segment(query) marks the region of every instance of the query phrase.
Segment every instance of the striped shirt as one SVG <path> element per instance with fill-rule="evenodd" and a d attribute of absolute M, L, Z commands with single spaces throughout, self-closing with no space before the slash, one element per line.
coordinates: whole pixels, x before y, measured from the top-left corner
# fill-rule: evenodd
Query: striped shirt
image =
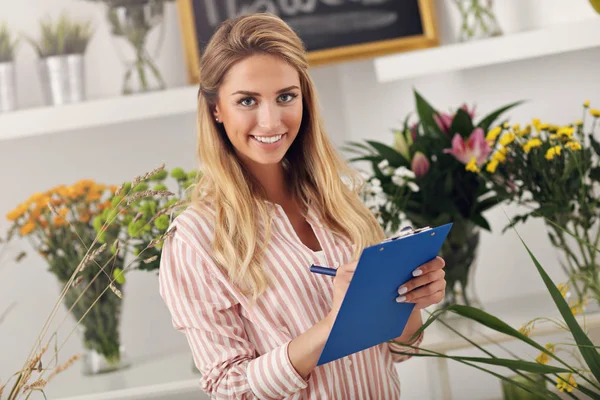
<path fill-rule="evenodd" d="M 389 350 L 411 351 L 406 347 L 385 343 L 317 367 L 305 381 L 290 363 L 287 349 L 290 341 L 324 318 L 331 309 L 333 282 L 332 277 L 308 272 L 307 265 L 320 262 L 318 253 L 311 250 L 299 239 L 281 206 L 270 203 L 273 211 L 272 235 L 266 251 L 263 264 L 271 280 L 271 285 L 252 307 L 241 292 L 232 285 L 227 276 L 211 259 L 211 244 L 214 237 L 214 212 L 210 210 L 199 211 L 190 207 L 178 216 L 173 223 L 176 228 L 174 235 L 166 240 L 163 246 L 159 278 L 160 293 L 170 312 L 174 328 L 182 332 L 186 337 L 201 375 L 200 388 L 216 399 L 398 399 L 400 395 L 400 380 L 393 362 L 400 362 L 410 357 L 394 354 Z M 329 265 L 337 267 L 351 261 L 353 247 L 349 241 L 335 235 L 324 226 L 314 210 L 309 209 L 306 219 L 311 226 L 322 248 L 324 258 Z M 422 335 L 415 344 L 422 340 Z"/>

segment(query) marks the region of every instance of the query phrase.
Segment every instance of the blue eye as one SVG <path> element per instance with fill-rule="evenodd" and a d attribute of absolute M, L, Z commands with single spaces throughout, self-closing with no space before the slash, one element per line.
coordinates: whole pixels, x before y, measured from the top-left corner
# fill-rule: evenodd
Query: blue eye
<path fill-rule="evenodd" d="M 283 94 L 279 97 L 280 101 L 285 103 L 290 102 L 297 97 L 297 95 L 293 93 L 285 93 L 287 94 Z"/>
<path fill-rule="evenodd" d="M 248 98 L 244 98 L 238 101 L 238 104 L 240 104 L 246 107 L 250 107 L 255 105 L 256 103 L 255 99 L 250 97 L 246 97 Z"/>

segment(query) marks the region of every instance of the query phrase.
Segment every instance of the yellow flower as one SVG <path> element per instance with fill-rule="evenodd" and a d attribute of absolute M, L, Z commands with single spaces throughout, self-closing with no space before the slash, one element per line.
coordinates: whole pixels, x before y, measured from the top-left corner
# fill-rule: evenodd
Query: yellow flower
<path fill-rule="evenodd" d="M 549 125 L 548 130 L 550 132 L 558 132 L 558 131 L 560 128 L 560 126 L 556 125 Z"/>
<path fill-rule="evenodd" d="M 28 211 L 29 207 L 27 204 L 23 203 L 18 206 L 13 210 L 8 213 L 7 212 L 6 218 L 10 221 L 16 221 Z"/>
<path fill-rule="evenodd" d="M 532 121 L 532 124 L 538 133 L 541 131 L 541 126 L 542 124 L 540 119 L 536 118 L 535 117 Z"/>
<path fill-rule="evenodd" d="M 522 326 L 519 330 L 520 333 L 528 337 L 529 337 L 530 334 L 534 327 L 534 323 L 533 323 L 530 321 Z"/>
<path fill-rule="evenodd" d="M 492 156 L 492 160 L 496 160 L 501 163 L 505 161 L 506 161 L 506 157 L 507 151 L 508 151 L 506 147 L 502 147 L 496 151 Z"/>
<path fill-rule="evenodd" d="M 576 316 L 582 314 L 583 314 L 583 305 L 581 301 L 577 301 L 570 306 L 570 309 L 573 315 Z"/>
<path fill-rule="evenodd" d="M 538 138 L 533 138 L 528 141 L 522 146 L 524 151 L 527 153 L 529 153 L 532 148 L 538 147 L 542 145 L 543 144 L 541 140 Z"/>
<path fill-rule="evenodd" d="M 486 167 L 486 171 L 493 174 L 496 170 L 499 163 L 500 162 L 496 159 L 492 159 L 487 165 Z"/>
<path fill-rule="evenodd" d="M 20 230 L 20 234 L 24 236 L 30 234 L 34 230 L 36 226 L 34 222 L 30 220 L 26 224 L 22 226 Z"/>
<path fill-rule="evenodd" d="M 507 122 L 506 121 L 503 125 L 503 126 L 505 129 L 509 129 L 510 127 L 509 123 Z"/>
<path fill-rule="evenodd" d="M 555 146 L 550 148 L 549 148 L 546 153 L 545 157 L 547 160 L 551 160 L 556 156 L 560 155 L 561 151 L 561 147 L 559 146 Z"/>
<path fill-rule="evenodd" d="M 557 288 L 560 292 L 564 299 L 564 296 L 565 298 L 568 291 L 568 285 L 567 283 L 563 284 L 562 283 L 557 285 Z"/>
<path fill-rule="evenodd" d="M 516 132 L 520 130 L 520 124 L 517 124 L 513 125 L 512 129 Z"/>
<path fill-rule="evenodd" d="M 543 131 L 544 130 L 548 130 L 550 126 L 548 123 L 542 123 L 544 124 L 540 124 L 539 129 Z"/>
<path fill-rule="evenodd" d="M 531 132 L 531 125 L 527 125 L 524 129 L 517 132 L 520 137 L 523 137 L 529 135 Z"/>
<path fill-rule="evenodd" d="M 557 134 L 562 137 L 566 137 L 570 139 L 573 135 L 574 131 L 574 129 L 573 127 L 565 126 L 567 127 L 563 127 L 558 130 Z"/>
<path fill-rule="evenodd" d="M 549 137 L 550 140 L 553 141 L 557 140 L 558 139 L 558 135 L 556 134 L 550 134 Z"/>
<path fill-rule="evenodd" d="M 515 139 L 515 134 L 512 132 L 508 132 L 504 134 L 500 140 L 499 143 L 501 146 L 506 146 L 513 142 Z"/>
<path fill-rule="evenodd" d="M 57 227 L 64 226 L 66 223 L 66 221 L 63 217 L 59 216 L 54 216 L 53 220 L 53 224 Z"/>
<path fill-rule="evenodd" d="M 574 388 L 578 386 L 574 378 L 572 373 L 567 373 L 569 374 L 562 374 L 557 377 L 557 383 L 556 387 L 558 388 L 560 392 L 564 392 L 566 389 L 568 393 L 572 392 Z"/>
<path fill-rule="evenodd" d="M 547 364 L 549 360 L 550 362 L 550 357 L 547 353 L 543 352 L 541 352 L 536 358 L 536 362 L 537 362 L 541 364 Z M 553 354 L 555 351 L 555 345 L 554 345 L 550 343 L 546 343 L 545 347 L 547 351 Z"/>
<path fill-rule="evenodd" d="M 565 147 L 567 147 L 573 151 L 577 151 L 582 149 L 582 147 L 580 143 L 574 141 L 570 141 L 566 143 L 565 142 Z"/>
<path fill-rule="evenodd" d="M 502 127 L 501 126 L 497 126 L 488 132 L 486 136 L 486 141 L 495 141 L 502 131 Z"/>
<path fill-rule="evenodd" d="M 577 119 L 574 123 L 575 126 L 582 126 L 583 124 L 583 122 L 580 118 L 578 121 Z"/>
<path fill-rule="evenodd" d="M 585 108 L 589 108 L 590 104 L 590 101 L 589 100 L 585 100 L 583 104 Z"/>
<path fill-rule="evenodd" d="M 600 117 L 600 109 L 590 109 L 590 114 L 595 117 Z"/>
<path fill-rule="evenodd" d="M 475 156 L 473 157 L 466 166 L 465 169 L 468 171 L 476 173 L 480 172 L 480 170 L 477 165 Z"/>

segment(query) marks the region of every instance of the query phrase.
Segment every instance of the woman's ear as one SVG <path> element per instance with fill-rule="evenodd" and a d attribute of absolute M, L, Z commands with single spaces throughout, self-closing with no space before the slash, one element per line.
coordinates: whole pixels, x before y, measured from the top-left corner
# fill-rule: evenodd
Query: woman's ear
<path fill-rule="evenodd" d="M 216 122 L 221 122 L 220 113 L 217 104 L 217 106 L 214 107 L 212 111 L 213 116 Z"/>

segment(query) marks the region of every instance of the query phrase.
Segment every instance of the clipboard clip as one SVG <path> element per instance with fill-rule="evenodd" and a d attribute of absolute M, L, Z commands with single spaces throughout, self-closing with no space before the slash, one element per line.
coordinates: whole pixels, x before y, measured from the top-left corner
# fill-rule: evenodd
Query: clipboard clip
<path fill-rule="evenodd" d="M 405 226 L 407 227 L 402 228 L 399 234 L 393 237 L 387 239 L 382 242 L 383 243 L 389 242 L 400 238 L 409 236 L 425 231 L 429 230 L 432 228 L 430 226 L 426 226 L 421 228 L 414 229 L 414 228 L 410 226 Z"/>

